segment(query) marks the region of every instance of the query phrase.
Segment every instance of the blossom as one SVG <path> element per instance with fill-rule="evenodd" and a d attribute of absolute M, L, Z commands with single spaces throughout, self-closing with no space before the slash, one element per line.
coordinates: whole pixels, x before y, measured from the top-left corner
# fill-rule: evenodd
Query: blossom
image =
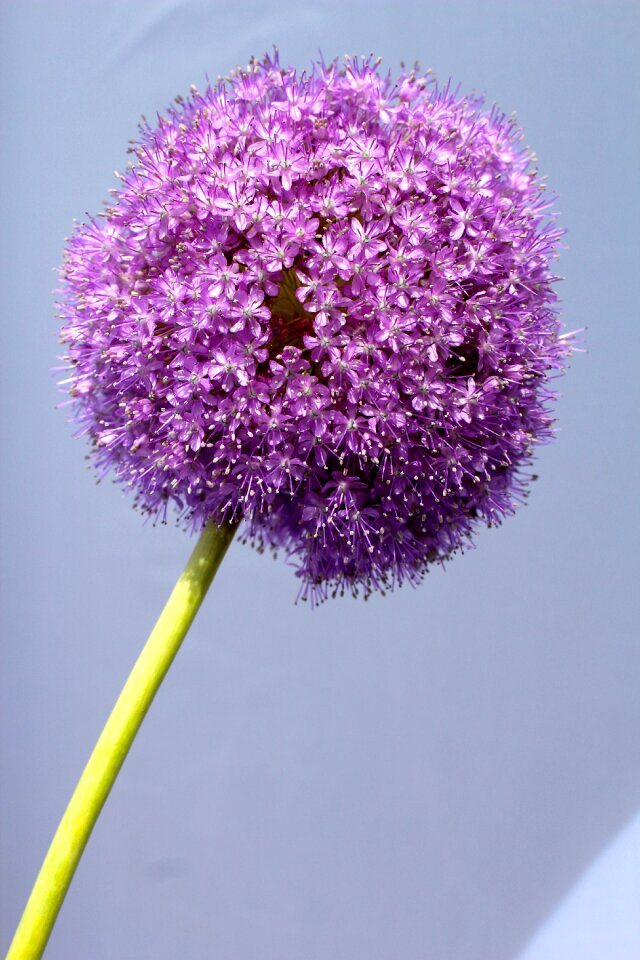
<path fill-rule="evenodd" d="M 165 521 L 171 504 L 194 529 L 209 521 L 243 520 L 245 536 L 258 546 L 280 547 L 298 568 L 302 595 L 321 600 L 336 589 L 369 592 L 419 580 L 428 568 L 468 544 L 479 526 L 500 522 L 526 494 L 535 445 L 552 437 L 553 381 L 565 366 L 570 340 L 561 336 L 552 268 L 561 234 L 514 120 L 413 72 L 393 80 L 371 58 L 317 63 L 309 74 L 281 68 L 277 53 L 177 102 L 153 126 L 143 121 L 130 164 L 105 212 L 75 227 L 64 254 L 60 311 L 74 421 L 90 439 L 96 468 L 133 490 L 140 509 Z"/>

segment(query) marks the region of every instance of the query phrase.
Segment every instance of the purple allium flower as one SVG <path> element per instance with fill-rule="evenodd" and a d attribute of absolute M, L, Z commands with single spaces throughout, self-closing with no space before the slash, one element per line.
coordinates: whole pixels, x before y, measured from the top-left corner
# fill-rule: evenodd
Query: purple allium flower
<path fill-rule="evenodd" d="M 552 434 L 550 381 L 564 368 L 570 342 L 560 334 L 552 269 L 560 234 L 549 217 L 549 204 L 513 120 L 412 73 L 391 80 L 371 59 L 315 64 L 311 75 L 281 68 L 275 54 L 175 104 L 154 128 L 143 122 L 130 165 L 107 212 L 74 230 L 63 265 L 62 340 L 66 347 L 75 420 L 92 440 L 95 465 L 134 490 L 141 509 L 165 520 L 169 501 L 195 528 L 208 520 L 244 519 L 246 535 L 260 546 L 282 547 L 297 565 L 304 594 L 320 600 L 335 588 L 370 591 L 420 579 L 431 563 L 448 558 L 482 524 L 499 522 L 525 494 L 533 448 Z"/>

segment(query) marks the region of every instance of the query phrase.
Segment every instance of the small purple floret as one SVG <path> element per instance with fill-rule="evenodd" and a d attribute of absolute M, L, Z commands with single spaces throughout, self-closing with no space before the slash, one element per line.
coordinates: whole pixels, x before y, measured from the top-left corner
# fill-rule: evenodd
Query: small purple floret
<path fill-rule="evenodd" d="M 96 467 L 132 488 L 143 511 L 165 520 L 169 503 L 195 528 L 210 520 L 244 519 L 246 535 L 256 544 L 283 548 L 298 566 L 303 595 L 320 600 L 336 588 L 368 592 L 420 579 L 428 567 L 468 543 L 475 528 L 511 513 L 526 491 L 533 447 L 552 436 L 551 381 L 565 366 L 570 339 L 560 336 L 552 270 L 560 234 L 549 215 L 549 204 L 513 120 L 412 73 L 392 81 L 371 59 L 314 65 L 311 76 L 280 67 L 277 54 L 175 104 L 154 128 L 144 123 L 130 165 L 105 214 L 75 228 L 63 264 L 62 340 L 67 351 L 74 418 L 91 440 Z"/>

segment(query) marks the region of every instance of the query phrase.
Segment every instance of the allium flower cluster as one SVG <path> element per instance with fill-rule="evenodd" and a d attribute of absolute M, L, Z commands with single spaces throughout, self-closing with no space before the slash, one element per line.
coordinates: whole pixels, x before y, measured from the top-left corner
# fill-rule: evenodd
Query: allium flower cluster
<path fill-rule="evenodd" d="M 533 446 L 551 436 L 550 381 L 564 365 L 569 343 L 560 334 L 551 268 L 560 235 L 548 214 L 549 205 L 513 120 L 410 72 L 392 80 L 370 59 L 316 64 L 309 75 L 280 67 L 276 54 L 176 103 L 153 127 L 144 122 L 113 203 L 100 217 L 75 228 L 63 264 L 62 340 L 66 347 L 74 418 L 92 440 L 96 467 L 134 489 L 141 508 L 164 520 L 170 501 L 194 527 L 209 520 L 242 519 L 251 541 L 283 548 L 298 566 L 303 594 L 319 600 L 334 588 L 369 591 L 419 579 L 428 567 L 466 543 L 478 524 L 499 522 L 524 494 Z"/>

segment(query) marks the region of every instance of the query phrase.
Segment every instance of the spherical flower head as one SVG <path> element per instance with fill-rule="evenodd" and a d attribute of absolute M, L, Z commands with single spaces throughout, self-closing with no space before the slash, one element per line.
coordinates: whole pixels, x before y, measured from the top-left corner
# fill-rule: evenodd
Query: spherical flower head
<path fill-rule="evenodd" d="M 551 382 L 565 364 L 570 342 L 560 334 L 552 267 L 560 234 L 549 215 L 549 204 L 514 121 L 411 72 L 394 81 L 370 59 L 315 64 L 310 75 L 281 67 L 276 53 L 177 103 L 153 126 L 144 123 L 112 205 L 99 217 L 76 227 L 65 254 L 61 310 L 74 418 L 91 440 L 95 465 L 135 491 L 138 506 L 164 520 L 170 503 L 195 528 L 209 521 L 244 520 L 245 535 L 259 546 L 281 547 L 297 566 L 303 595 L 319 600 L 335 589 L 367 592 L 421 579 L 428 567 L 466 545 L 477 526 L 499 522 L 525 494 L 534 446 L 552 435 Z"/>

